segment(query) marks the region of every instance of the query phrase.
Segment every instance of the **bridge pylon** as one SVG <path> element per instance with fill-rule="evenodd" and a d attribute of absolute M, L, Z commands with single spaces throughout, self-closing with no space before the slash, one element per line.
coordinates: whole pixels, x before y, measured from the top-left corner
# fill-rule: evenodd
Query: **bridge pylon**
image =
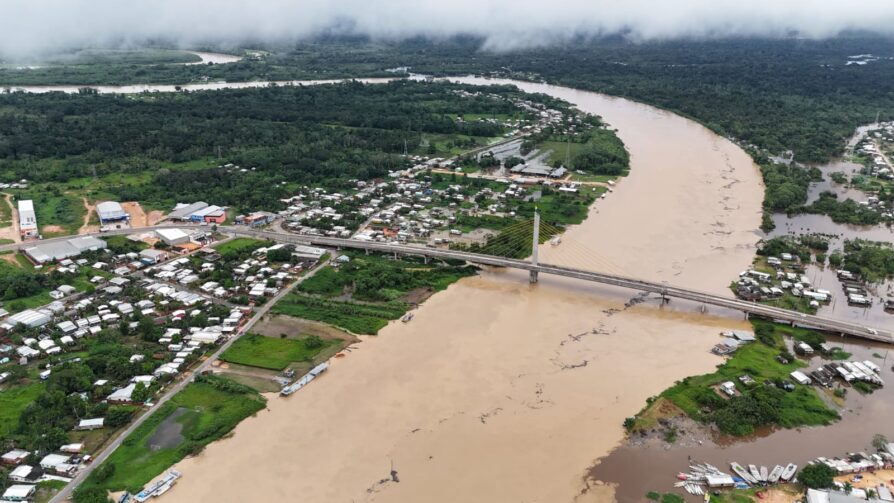
<path fill-rule="evenodd" d="M 536 266 L 539 264 L 538 259 L 539 235 L 540 218 L 539 211 L 535 210 L 533 223 L 532 250 L 532 264 Z M 529 281 L 533 284 L 538 282 L 538 271 L 531 269 Z"/>

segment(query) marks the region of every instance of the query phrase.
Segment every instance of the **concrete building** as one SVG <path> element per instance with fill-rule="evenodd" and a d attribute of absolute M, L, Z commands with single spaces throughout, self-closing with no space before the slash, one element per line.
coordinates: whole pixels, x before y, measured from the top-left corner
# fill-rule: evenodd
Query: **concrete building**
<path fill-rule="evenodd" d="M 139 253 L 141 261 L 148 264 L 156 264 L 165 261 L 168 257 L 168 253 L 162 250 L 148 249 L 143 250 Z"/>
<path fill-rule="evenodd" d="M 32 200 L 18 200 L 19 226 L 20 234 L 23 239 L 30 238 L 34 238 L 39 237 L 36 216 Z"/>
<path fill-rule="evenodd" d="M 162 241 L 171 246 L 182 244 L 186 243 L 190 241 L 189 235 L 180 229 L 173 228 L 169 229 L 158 229 L 155 231 L 157 235 Z"/>
<path fill-rule="evenodd" d="M 226 218 L 226 212 L 222 207 L 211 205 L 192 213 L 189 217 L 192 222 L 201 223 L 203 222 L 221 224 L 225 222 Z"/>
<path fill-rule="evenodd" d="M 105 201 L 103 202 L 99 202 L 96 206 L 96 211 L 101 225 L 105 226 L 126 223 L 129 221 L 129 216 L 118 202 L 112 201 Z"/>

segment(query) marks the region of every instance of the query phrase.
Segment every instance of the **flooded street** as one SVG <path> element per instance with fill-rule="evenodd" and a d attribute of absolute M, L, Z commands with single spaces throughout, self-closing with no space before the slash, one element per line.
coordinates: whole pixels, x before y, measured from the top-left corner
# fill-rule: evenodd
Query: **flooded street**
<path fill-rule="evenodd" d="M 884 310 L 884 299 L 894 296 L 894 283 L 889 281 L 878 284 L 867 284 L 866 288 L 873 297 L 873 305 L 866 307 L 849 305 L 846 298 L 842 293 L 842 285 L 837 276 L 835 269 L 827 264 L 824 268 L 811 263 L 805 270 L 814 287 L 835 292 L 832 302 L 820 306 L 818 314 L 836 319 L 863 322 L 868 326 L 888 326 L 894 322 L 894 316 Z M 894 228 L 882 224 L 874 226 L 863 226 L 835 223 L 829 216 L 814 214 L 802 214 L 789 216 L 784 214 L 774 214 L 773 218 L 776 228 L 765 237 L 770 238 L 788 235 L 796 236 L 809 233 L 819 233 L 829 238 L 829 252 L 843 250 L 844 241 L 850 239 L 860 239 L 883 242 L 894 242 Z M 808 193 L 808 203 L 817 200 L 822 192 L 834 192 L 840 200 L 851 199 L 858 202 L 867 200 L 867 194 L 849 185 L 840 184 L 831 180 L 830 174 L 836 172 L 844 172 L 849 179 L 860 172 L 862 165 L 845 160 L 836 160 L 818 167 L 823 174 L 824 181 L 812 183 Z M 850 149 L 856 144 L 860 134 L 864 134 L 868 126 L 857 129 L 857 134 L 847 143 Z"/>
<path fill-rule="evenodd" d="M 209 445 L 202 454 L 175 466 L 185 475 L 165 497 L 166 502 L 283 500 L 416 502 L 495 501 L 611 501 L 614 488 L 587 481 L 590 467 L 624 440 L 622 420 L 641 409 L 645 400 L 684 376 L 710 371 L 721 360 L 708 352 L 722 329 L 747 327 L 740 314 L 713 310 L 701 315 L 697 305 L 676 302 L 659 309 L 655 300 L 629 304 L 635 293 L 572 280 L 542 276 L 538 285 L 529 285 L 524 271 L 488 270 L 476 277 L 465 278 L 420 306 L 412 323 L 392 323 L 377 336 L 364 338 L 346 358 L 335 361 L 327 374 L 289 399 L 270 396 L 269 409 L 241 423 L 230 438 Z M 569 230 L 558 247 L 542 246 L 541 261 L 611 271 L 727 294 L 727 282 L 752 261 L 763 193 L 758 171 L 745 152 L 693 122 L 641 104 L 560 87 L 513 82 L 528 91 L 551 93 L 603 118 L 617 129 L 631 153 L 631 175 L 592 208 L 589 220 Z M 474 83 L 502 83 L 484 79 L 462 79 Z"/>

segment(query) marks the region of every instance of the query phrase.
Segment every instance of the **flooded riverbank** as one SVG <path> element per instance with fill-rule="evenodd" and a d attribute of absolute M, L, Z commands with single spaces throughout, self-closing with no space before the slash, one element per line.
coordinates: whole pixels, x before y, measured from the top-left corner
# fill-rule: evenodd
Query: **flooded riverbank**
<path fill-rule="evenodd" d="M 184 63 L 187 65 L 216 64 L 222 64 L 238 62 L 244 58 L 240 56 L 229 54 L 208 52 L 194 51 L 187 51 L 198 56 L 202 59 L 197 62 Z"/>
<path fill-rule="evenodd" d="M 656 301 L 630 302 L 635 293 L 544 275 L 538 285 L 528 285 L 525 272 L 487 269 L 479 276 L 462 280 L 420 306 L 412 323 L 393 323 L 374 338 L 366 338 L 311 386 L 286 399 L 271 397 L 268 410 L 240 424 L 231 438 L 210 445 L 203 454 L 177 464 L 184 477 L 164 498 L 171 501 L 228 501 L 304 499 L 322 501 L 610 501 L 612 489 L 587 483 L 588 468 L 625 438 L 621 422 L 641 408 L 645 400 L 684 376 L 710 371 L 720 360 L 708 352 L 722 329 L 746 326 L 740 314 L 713 310 L 705 316 L 696 305 L 678 302 L 659 309 Z M 547 92 L 604 117 L 619 133 L 631 153 L 631 174 L 605 199 L 595 203 L 587 222 L 568 231 L 559 246 L 540 249 L 545 260 L 594 269 L 611 268 L 636 276 L 727 294 L 726 283 L 752 260 L 763 192 L 758 171 L 746 153 L 695 123 L 669 113 L 624 100 L 564 88 L 517 82 L 526 91 Z M 463 79 L 474 84 L 504 83 L 481 79 Z"/>
<path fill-rule="evenodd" d="M 829 426 L 775 431 L 766 430 L 750 438 L 714 442 L 709 439 L 701 445 L 687 441 L 688 432 L 680 432 L 678 445 L 670 446 L 664 442 L 651 442 L 646 445 L 630 445 L 617 449 L 591 470 L 591 477 L 617 485 L 617 502 L 641 502 L 646 491 L 674 492 L 675 474 L 686 469 L 689 457 L 706 462 L 728 471 L 730 462 L 771 466 L 792 462 L 802 466 L 808 461 L 820 456 L 829 457 L 841 456 L 848 452 L 871 451 L 871 439 L 878 432 L 894 438 L 894 430 L 890 418 L 894 410 L 894 387 L 889 385 L 869 395 L 862 395 L 852 388 L 848 390 L 841 420 Z M 894 382 L 894 373 L 891 369 L 894 353 L 888 354 L 888 347 L 863 344 L 831 339 L 832 343 L 853 354 L 852 360 L 871 360 L 881 367 L 880 377 L 888 383 Z M 810 368 L 815 368 L 826 361 L 814 356 L 810 361 Z M 688 496 L 689 501 L 701 501 L 700 497 Z"/>
<path fill-rule="evenodd" d="M 673 492 L 686 496 L 691 501 L 701 501 L 701 497 L 689 496 L 679 490 L 674 491 L 675 474 L 687 468 L 689 458 L 710 463 L 726 471 L 730 462 L 771 466 L 792 462 L 801 465 L 819 456 L 831 457 L 862 450 L 871 451 L 870 443 L 873 435 L 878 432 L 894 438 L 894 429 L 890 420 L 894 407 L 894 390 L 890 385 L 870 395 L 863 395 L 849 388 L 841 413 L 842 419 L 831 426 L 777 431 L 767 429 L 746 439 L 714 438 L 702 428 L 679 432 L 680 441 L 671 446 L 660 439 L 640 440 L 636 439 L 614 451 L 590 470 L 590 477 L 616 485 L 616 499 L 620 502 L 641 502 L 646 491 Z M 871 307 L 852 306 L 847 303 L 834 268 L 807 265 L 806 273 L 814 287 L 833 291 L 833 302 L 821 306 L 818 314 L 832 318 L 864 323 L 868 326 L 888 326 L 894 322 L 894 316 L 884 311 L 882 302 L 878 301 L 894 294 L 891 282 L 867 286 L 876 299 Z M 859 226 L 834 223 L 829 216 L 810 214 L 792 215 L 776 214 L 772 216 L 777 228 L 762 237 L 795 236 L 810 233 L 821 233 L 830 239 L 830 251 L 842 248 L 844 240 L 858 238 L 876 241 L 894 241 L 894 230 L 885 226 Z M 843 171 L 849 178 L 860 171 L 861 165 L 845 160 L 837 160 L 818 167 L 825 180 L 811 184 L 807 202 L 814 202 L 823 191 L 831 191 L 843 199 L 865 200 L 867 194 L 831 180 L 830 173 Z M 871 360 L 882 368 L 880 375 L 889 385 L 894 379 L 894 352 L 889 356 L 889 346 L 869 344 L 830 337 L 829 342 L 853 354 L 852 360 Z M 870 127 L 859 128 L 847 145 L 850 150 Z M 828 361 L 814 356 L 808 364 L 811 370 Z M 829 394 L 821 390 L 822 396 L 831 401 Z"/>

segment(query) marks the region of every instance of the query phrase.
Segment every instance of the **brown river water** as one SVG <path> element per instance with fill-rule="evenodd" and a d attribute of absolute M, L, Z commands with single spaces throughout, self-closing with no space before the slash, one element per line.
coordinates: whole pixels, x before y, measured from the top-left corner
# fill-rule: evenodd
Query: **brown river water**
<path fill-rule="evenodd" d="M 636 293 L 562 278 L 542 276 L 539 284 L 528 285 L 526 272 L 487 269 L 478 276 L 462 280 L 420 306 L 412 323 L 392 323 L 376 337 L 367 337 L 311 386 L 288 398 L 271 396 L 266 410 L 238 425 L 232 437 L 209 445 L 203 453 L 175 466 L 185 475 L 165 497 L 165 501 L 250 501 L 403 502 L 510 501 L 515 502 L 612 501 L 614 488 L 590 479 L 590 467 L 624 441 L 622 420 L 638 411 L 648 398 L 684 376 L 708 372 L 721 360 L 708 352 L 720 330 L 747 326 L 739 313 L 711 309 L 703 314 L 697 305 L 676 302 L 662 308 L 654 298 L 625 307 Z M 632 173 L 592 207 L 590 218 L 567 231 L 560 245 L 541 247 L 542 261 L 613 271 L 728 294 L 726 284 L 752 261 L 763 193 L 758 172 L 748 156 L 733 144 L 685 118 L 630 101 L 560 87 L 514 82 L 525 90 L 551 93 L 603 118 L 616 128 L 632 155 Z M 463 79 L 480 85 L 496 81 Z M 639 473 L 635 464 L 621 472 Z"/>

